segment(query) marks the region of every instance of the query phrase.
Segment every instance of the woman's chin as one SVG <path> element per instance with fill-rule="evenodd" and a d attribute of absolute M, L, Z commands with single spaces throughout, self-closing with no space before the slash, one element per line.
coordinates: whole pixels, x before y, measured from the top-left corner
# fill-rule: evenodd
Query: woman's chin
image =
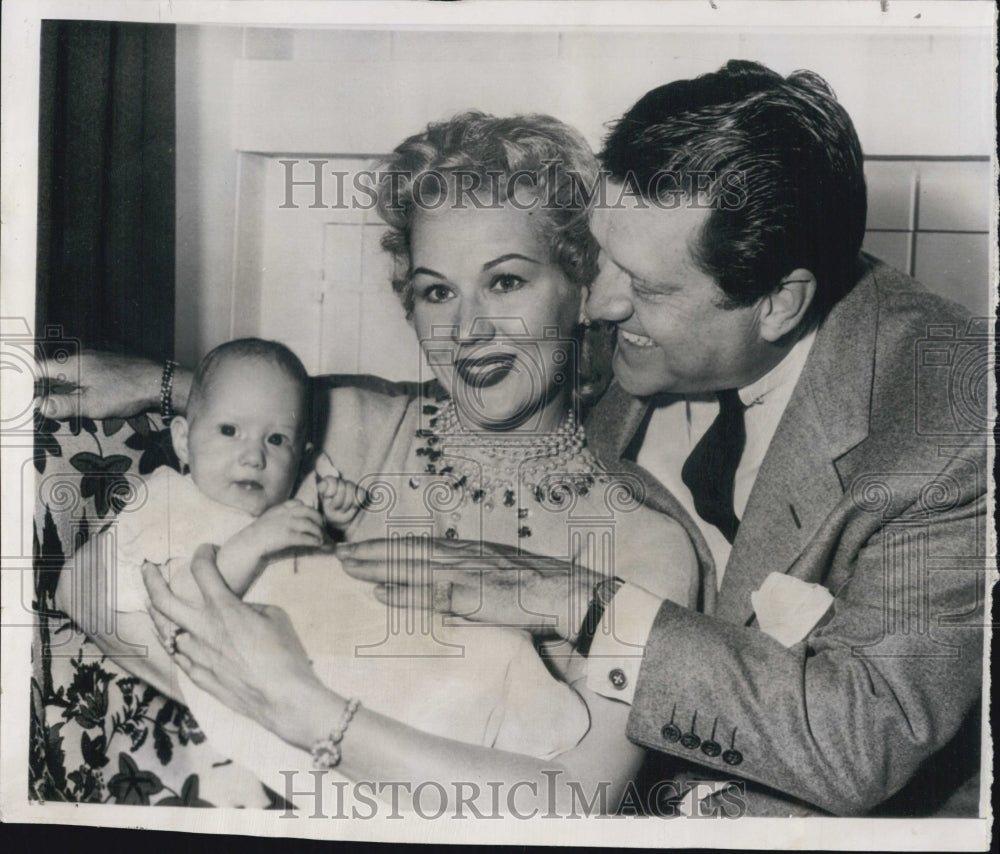
<path fill-rule="evenodd" d="M 517 430 L 528 431 L 542 429 L 544 425 L 545 405 L 543 401 L 534 396 L 520 396 L 513 400 L 508 396 L 498 399 L 490 400 L 491 396 L 484 392 L 477 402 L 469 401 L 470 405 L 466 407 L 467 417 L 480 429 L 498 432 Z"/>

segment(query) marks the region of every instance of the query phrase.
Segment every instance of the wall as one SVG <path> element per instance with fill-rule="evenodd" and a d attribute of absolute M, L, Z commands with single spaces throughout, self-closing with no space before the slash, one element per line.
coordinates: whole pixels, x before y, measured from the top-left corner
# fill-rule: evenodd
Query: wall
<path fill-rule="evenodd" d="M 278 161 L 291 157 L 328 159 L 325 171 L 358 169 L 428 122 L 471 106 L 497 113 L 548 111 L 579 127 L 596 147 L 606 122 L 626 109 L 642 92 L 665 81 L 710 70 L 732 57 L 759 59 L 784 74 L 805 66 L 825 75 L 854 119 L 866 153 L 871 202 L 867 248 L 983 314 L 987 309 L 993 130 L 992 38 L 987 31 L 955 29 L 930 32 L 857 30 L 720 32 L 685 28 L 657 31 L 422 32 L 279 29 L 181 29 L 178 34 L 178 173 L 178 248 L 178 289 L 189 301 L 178 306 L 178 352 L 188 360 L 232 334 L 265 334 L 293 345 L 312 370 L 366 370 L 409 378 L 420 373 L 414 341 L 388 291 L 385 262 L 376 246 L 381 227 L 372 213 L 314 208 L 283 209 L 285 168 Z M 295 179 L 309 177 L 311 166 L 297 165 Z M 296 201 L 312 191 L 299 187 Z"/>
<path fill-rule="evenodd" d="M 176 250 L 175 359 L 190 365 L 209 349 L 231 337 L 231 303 L 234 280 L 234 239 L 238 155 L 231 140 L 234 111 L 234 62 L 243 55 L 244 32 L 241 28 L 178 25 L 176 29 L 176 218 Z"/>

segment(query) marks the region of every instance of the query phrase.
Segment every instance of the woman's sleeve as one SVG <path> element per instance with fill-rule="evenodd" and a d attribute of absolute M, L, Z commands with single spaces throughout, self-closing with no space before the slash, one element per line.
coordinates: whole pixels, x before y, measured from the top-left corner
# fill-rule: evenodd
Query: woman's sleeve
<path fill-rule="evenodd" d="M 314 394 L 314 402 L 319 423 L 317 427 L 318 451 L 324 453 L 345 478 L 358 482 L 364 475 L 381 472 L 387 459 L 400 441 L 409 442 L 407 414 L 410 406 L 419 396 L 420 388 L 411 384 L 396 384 L 370 377 L 354 377 L 355 384 L 345 385 L 342 377 L 336 377 L 325 383 L 318 382 Z"/>

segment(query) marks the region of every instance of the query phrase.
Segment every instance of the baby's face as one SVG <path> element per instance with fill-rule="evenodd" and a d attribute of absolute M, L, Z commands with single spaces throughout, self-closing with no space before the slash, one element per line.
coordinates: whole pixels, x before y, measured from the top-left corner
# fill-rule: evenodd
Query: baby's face
<path fill-rule="evenodd" d="M 256 516 L 290 497 L 300 464 L 303 442 L 304 399 L 299 387 L 280 367 L 258 359 L 230 359 L 217 367 L 204 396 L 185 432 L 183 424 L 174 433 L 175 447 L 181 460 L 188 463 L 194 482 L 204 494 L 226 505 L 242 509 Z"/>

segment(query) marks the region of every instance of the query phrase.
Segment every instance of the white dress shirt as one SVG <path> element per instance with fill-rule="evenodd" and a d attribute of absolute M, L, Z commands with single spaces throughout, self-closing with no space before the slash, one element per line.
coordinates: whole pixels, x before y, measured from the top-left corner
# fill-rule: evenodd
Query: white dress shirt
<path fill-rule="evenodd" d="M 718 528 L 702 519 L 695 509 L 693 498 L 681 475 L 684 462 L 718 415 L 719 404 L 715 394 L 683 397 L 653 410 L 636 461 L 659 480 L 682 504 L 705 537 L 715 562 L 717 583 L 721 584 L 732 546 Z M 625 585 L 616 594 L 610 606 L 615 632 L 596 634 L 588 658 L 588 687 L 598 693 L 631 703 L 642 655 L 637 645 L 644 645 L 661 603 L 658 598 L 633 585 Z M 815 330 L 799 340 L 779 363 L 761 378 L 738 390 L 745 407 L 746 444 L 735 476 L 734 511 L 738 519 L 742 517 L 759 470 L 815 339 Z"/>

